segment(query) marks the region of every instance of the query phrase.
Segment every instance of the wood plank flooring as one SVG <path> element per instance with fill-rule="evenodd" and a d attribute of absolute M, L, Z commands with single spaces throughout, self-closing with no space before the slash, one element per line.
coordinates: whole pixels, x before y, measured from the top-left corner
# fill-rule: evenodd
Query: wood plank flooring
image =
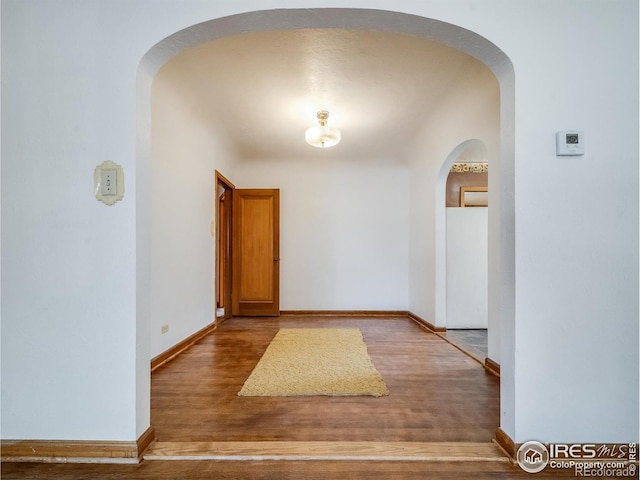
<path fill-rule="evenodd" d="M 576 478 L 572 470 L 544 471 L 533 476 L 510 464 L 490 462 L 438 462 L 330 461 L 249 461 L 245 462 L 215 461 L 187 461 L 183 462 L 169 461 L 146 461 L 137 466 L 70 464 L 2 464 L 2 480 L 34 479 L 59 480 L 79 479 L 94 480 L 296 480 L 387 480 L 490 480 L 494 479 L 507 480 L 555 480 L 563 478 Z"/>
<path fill-rule="evenodd" d="M 510 462 L 503 452 L 493 443 L 449 442 L 345 442 L 338 441 L 325 442 L 157 442 L 144 455 L 145 460 L 293 460 L 333 460 L 354 461 L 371 460 L 402 461 L 456 462 Z"/>
<path fill-rule="evenodd" d="M 488 374 L 475 362 L 436 336 L 426 332 L 420 326 L 405 318 L 394 319 L 337 317 L 287 317 L 274 318 L 234 318 L 222 324 L 215 332 L 152 376 L 151 423 L 155 428 L 157 440 L 163 442 L 254 441 L 341 441 L 490 442 L 499 424 L 499 380 Z M 237 397 L 238 392 L 279 328 L 312 327 L 360 327 L 374 364 L 383 377 L 390 391 L 387 397 Z"/>
<path fill-rule="evenodd" d="M 156 431 L 157 441 L 148 451 L 149 458 L 137 466 L 112 465 L 8 463 L 2 465 L 2 478 L 13 479 L 211 479 L 337 479 L 423 479 L 427 478 L 450 479 L 530 478 L 528 474 L 503 459 L 491 441 L 499 422 L 499 381 L 476 362 L 437 336 L 429 333 L 405 317 L 394 319 L 339 317 L 305 318 L 284 316 L 277 318 L 233 318 L 220 325 L 217 330 L 176 359 L 155 372 L 152 377 L 151 422 Z M 360 327 L 373 361 L 390 389 L 389 397 L 238 397 L 237 392 L 280 327 Z M 565 472 L 542 472 L 536 478 L 562 478 Z M 169 457 L 182 452 L 182 461 L 156 460 L 151 458 Z M 242 461 L 215 461 L 212 452 Z M 265 459 L 270 449 L 277 461 Z M 380 460 L 366 460 L 374 451 Z"/>

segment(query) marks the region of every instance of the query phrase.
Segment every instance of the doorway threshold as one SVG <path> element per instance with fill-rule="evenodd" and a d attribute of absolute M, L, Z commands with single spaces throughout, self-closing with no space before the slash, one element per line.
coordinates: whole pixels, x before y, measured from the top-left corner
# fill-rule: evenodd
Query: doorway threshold
<path fill-rule="evenodd" d="M 495 443 L 451 442 L 392 442 L 358 441 L 354 442 L 340 441 L 233 441 L 231 442 L 156 442 L 150 446 L 143 456 L 145 461 L 162 460 L 192 461 L 197 460 L 240 461 L 288 460 L 315 461 L 361 461 L 365 460 L 380 461 L 480 462 L 509 462 L 509 459 Z"/>

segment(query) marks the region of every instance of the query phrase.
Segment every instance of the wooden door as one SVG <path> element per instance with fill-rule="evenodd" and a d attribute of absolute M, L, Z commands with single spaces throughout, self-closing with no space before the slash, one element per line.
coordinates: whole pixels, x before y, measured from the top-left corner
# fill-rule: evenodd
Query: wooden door
<path fill-rule="evenodd" d="M 279 316 L 279 189 L 234 189 L 233 194 L 233 220 L 232 241 L 233 275 L 232 308 L 233 315 L 262 316 Z"/>

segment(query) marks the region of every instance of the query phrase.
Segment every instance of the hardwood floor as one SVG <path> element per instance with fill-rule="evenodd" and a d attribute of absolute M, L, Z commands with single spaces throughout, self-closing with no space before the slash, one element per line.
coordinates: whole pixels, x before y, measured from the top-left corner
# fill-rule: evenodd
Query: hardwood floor
<path fill-rule="evenodd" d="M 278 440 L 301 441 L 399 441 L 442 442 L 447 441 L 490 442 L 499 424 L 499 380 L 483 373 L 478 364 L 443 341 L 405 318 L 387 319 L 314 317 L 307 319 L 295 317 L 274 318 L 234 318 L 221 325 L 218 330 L 152 376 L 151 421 L 159 441 L 271 441 Z M 374 364 L 383 377 L 390 391 L 387 397 L 237 397 L 238 392 L 279 328 L 296 326 L 336 326 L 360 328 Z"/>
<path fill-rule="evenodd" d="M 309 317 L 284 316 L 276 318 L 232 318 L 220 325 L 217 330 L 152 375 L 151 423 L 156 431 L 157 442 L 149 449 L 149 457 L 138 466 L 116 465 L 8 463 L 2 465 L 2 478 L 179 479 L 229 478 L 238 479 L 296 478 L 333 479 L 337 478 L 422 479 L 429 478 L 450 479 L 530 478 L 528 474 L 506 461 L 491 442 L 499 423 L 499 380 L 486 372 L 479 364 L 439 337 L 427 332 L 407 318 Z M 237 393 L 279 328 L 296 326 L 360 327 L 374 365 L 381 373 L 390 391 L 388 397 L 238 397 Z M 235 461 L 204 460 L 212 453 L 225 454 L 239 448 L 246 457 L 253 447 L 256 452 L 311 449 L 324 460 L 289 460 Z M 394 461 L 363 460 L 356 455 L 352 460 L 334 460 L 342 453 L 348 459 L 350 451 L 365 452 L 364 445 L 378 451 L 383 459 L 395 450 Z M 152 460 L 154 454 L 169 458 L 176 450 L 199 451 L 203 460 L 184 459 L 180 461 Z M 535 478 L 561 478 L 564 472 L 538 473 Z M 453 445 L 447 442 L 478 442 Z M 402 462 L 402 454 L 411 460 Z"/>
<path fill-rule="evenodd" d="M 571 470 L 542 472 L 533 476 L 512 465 L 500 463 L 465 462 L 455 463 L 433 462 L 398 462 L 296 461 L 224 462 L 204 461 L 167 462 L 146 461 L 137 466 L 49 464 L 2 464 L 2 480 L 33 479 L 61 480 L 74 479 L 99 480 L 267 480 L 302 480 L 306 479 L 321 480 L 383 480 L 387 479 L 400 480 L 489 480 L 494 479 L 507 480 L 576 478 Z"/>

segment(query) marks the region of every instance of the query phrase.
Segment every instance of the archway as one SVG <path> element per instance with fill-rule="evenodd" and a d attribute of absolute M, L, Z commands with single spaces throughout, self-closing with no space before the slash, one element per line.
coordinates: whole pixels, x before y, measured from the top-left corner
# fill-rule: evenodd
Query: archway
<path fill-rule="evenodd" d="M 447 261 L 447 212 L 446 187 L 452 166 L 462 158 L 471 157 L 475 162 L 479 159 L 487 162 L 487 148 L 484 142 L 478 139 L 470 139 L 456 146 L 446 158 L 439 171 L 436 186 L 436 308 L 436 325 L 447 328 L 451 328 L 450 311 L 451 292 L 448 291 L 448 283 L 450 271 Z M 491 335 L 491 353 L 499 351 L 499 335 Z M 492 324 L 487 326 L 487 333 L 494 331 L 499 331 L 498 319 L 494 318 Z M 488 352 L 480 358 L 476 358 L 484 363 L 485 357 L 494 358 Z M 460 328 L 485 328 L 477 325 L 473 327 L 457 327 Z M 486 284 L 483 290 L 486 294 Z"/>
<path fill-rule="evenodd" d="M 156 73 L 167 60 L 182 51 L 205 42 L 236 34 L 281 29 L 323 28 L 369 29 L 414 35 L 445 44 L 475 57 L 491 69 L 499 81 L 501 100 L 501 146 L 490 188 L 490 203 L 495 206 L 489 220 L 490 258 L 494 258 L 496 267 L 490 271 L 490 315 L 506 319 L 500 322 L 503 335 L 513 354 L 514 256 L 513 161 L 514 143 L 513 121 L 514 115 L 514 82 L 512 64 L 502 51 L 486 39 L 466 29 L 433 19 L 389 11 L 356 9 L 297 9 L 253 12 L 215 19 L 182 30 L 157 43 L 141 60 L 138 73 L 137 105 L 138 109 L 138 132 L 136 178 L 137 292 L 137 348 L 138 364 L 137 396 L 138 400 L 137 421 L 138 433 L 145 430 L 149 422 L 149 377 L 148 368 L 149 346 L 144 343 L 149 334 L 150 303 L 151 185 L 150 112 L 151 84 Z M 513 375 L 504 370 L 502 380 L 503 430 L 510 432 L 509 423 L 513 421 Z M 510 357 L 507 351 L 503 358 Z"/>

